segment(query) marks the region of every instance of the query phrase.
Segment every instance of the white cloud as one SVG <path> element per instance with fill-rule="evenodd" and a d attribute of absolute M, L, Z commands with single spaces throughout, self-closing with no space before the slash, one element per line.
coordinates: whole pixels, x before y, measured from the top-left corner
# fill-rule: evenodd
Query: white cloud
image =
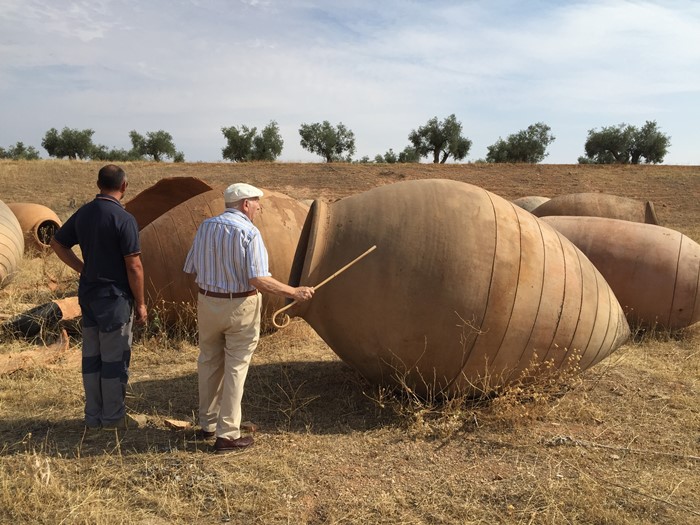
<path fill-rule="evenodd" d="M 245 124 L 261 128 L 271 120 L 277 120 L 285 140 L 284 159 L 315 159 L 299 147 L 297 129 L 302 122 L 322 121 L 343 122 L 356 132 L 359 156 L 404 149 L 409 131 L 433 116 L 457 115 L 474 144 L 470 159 L 484 157 L 487 145 L 536 121 L 548 122 L 557 136 L 549 162 L 576 162 L 588 128 L 626 121 L 635 125 L 652 118 L 675 136 L 698 136 L 691 123 L 699 118 L 700 8 L 697 3 L 606 0 L 591 2 L 521 2 L 395 1 L 381 2 L 213 0 L 135 1 L 4 0 L 0 6 L 0 110 L 7 124 L 0 131 L 0 145 L 21 140 L 38 146 L 50 120 L 55 127 L 92 127 L 96 137 L 122 137 L 128 146 L 128 130 L 168 129 L 191 160 L 220 160 L 221 126 Z M 693 142 L 673 139 L 669 159 L 675 154 L 683 162 L 699 163 L 695 151 L 674 151 L 674 146 Z M 15 128 L 33 133 L 36 138 L 16 137 Z M 568 133 L 579 132 L 578 136 L 564 137 L 555 124 Z"/>

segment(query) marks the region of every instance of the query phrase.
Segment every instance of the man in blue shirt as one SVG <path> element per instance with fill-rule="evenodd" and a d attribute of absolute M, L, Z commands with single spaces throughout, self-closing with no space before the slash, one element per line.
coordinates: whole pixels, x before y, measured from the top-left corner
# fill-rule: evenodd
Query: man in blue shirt
<path fill-rule="evenodd" d="M 55 234 L 50 245 L 63 262 L 80 274 L 78 296 L 82 314 L 83 333 L 82 370 L 85 395 L 85 423 L 88 428 L 124 428 L 125 397 L 131 351 L 133 322 L 145 324 L 147 317 L 144 295 L 144 282 L 137 223 L 134 217 L 125 210 L 121 202 L 127 187 L 126 174 L 119 166 L 108 165 L 99 170 L 97 184 L 100 192 L 94 199 L 77 210 Z M 80 245 L 83 260 L 77 257 L 71 248 Z"/>
<path fill-rule="evenodd" d="M 262 300 L 258 290 L 300 301 L 310 300 L 314 292 L 312 287 L 292 287 L 273 278 L 269 272 L 267 251 L 259 231 L 252 223 L 261 208 L 260 198 L 264 193 L 259 189 L 244 182 L 230 185 L 224 192 L 225 210 L 222 214 L 206 219 L 199 227 L 185 262 L 184 271 L 196 275 L 195 279 L 199 287 L 197 308 L 200 354 L 198 358 L 199 416 L 202 438 L 216 438 L 214 446 L 216 453 L 221 454 L 249 447 L 253 442 L 253 437 L 241 435 L 241 402 L 250 361 L 259 339 L 261 307 Z"/>

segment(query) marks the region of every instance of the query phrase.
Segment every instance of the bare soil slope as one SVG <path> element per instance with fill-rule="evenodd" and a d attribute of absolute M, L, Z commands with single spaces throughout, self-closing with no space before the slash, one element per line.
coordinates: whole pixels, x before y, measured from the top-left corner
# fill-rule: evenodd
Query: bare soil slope
<path fill-rule="evenodd" d="M 218 163 L 177 164 L 167 163 L 124 163 L 130 183 L 126 201 L 162 178 L 185 176 L 198 177 L 213 185 L 224 187 L 234 182 L 242 181 L 287 194 L 298 199 L 322 199 L 330 201 L 380 185 L 411 179 L 442 178 L 457 180 L 480 186 L 507 199 L 531 195 L 550 197 L 561 194 L 583 192 L 601 192 L 654 202 L 661 223 L 687 234 L 696 226 L 700 196 L 700 166 L 597 166 L 575 165 L 469 164 L 434 165 L 430 164 L 290 164 L 246 163 L 240 164 Z M 96 190 L 94 183 L 100 163 L 59 161 L 22 162 L 0 161 L 0 199 L 10 202 L 41 202 L 65 218 L 75 207 L 92 198 Z"/>

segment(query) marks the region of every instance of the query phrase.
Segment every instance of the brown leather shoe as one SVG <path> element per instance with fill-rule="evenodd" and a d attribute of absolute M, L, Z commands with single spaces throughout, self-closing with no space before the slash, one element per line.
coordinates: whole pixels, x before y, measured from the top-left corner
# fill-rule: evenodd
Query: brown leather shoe
<path fill-rule="evenodd" d="M 246 448 L 253 444 L 254 440 L 251 436 L 243 436 L 236 439 L 230 439 L 219 437 L 217 437 L 214 447 L 216 454 L 223 454 L 241 450 Z"/>

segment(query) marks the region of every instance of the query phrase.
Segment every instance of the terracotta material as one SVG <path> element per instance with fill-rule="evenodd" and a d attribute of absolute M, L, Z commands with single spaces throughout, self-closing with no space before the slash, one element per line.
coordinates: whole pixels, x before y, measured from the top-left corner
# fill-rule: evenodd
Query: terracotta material
<path fill-rule="evenodd" d="M 57 304 L 61 311 L 61 320 L 65 320 L 64 321 L 76 319 L 81 316 L 82 312 L 77 297 L 66 297 L 68 298 L 58 299 L 52 301 Z"/>
<path fill-rule="evenodd" d="M 548 216 L 589 216 L 610 218 L 650 224 L 659 224 L 652 201 L 644 202 L 618 196 L 600 193 L 576 193 L 557 196 L 535 208 L 532 212 L 535 216 L 541 217 Z"/>
<path fill-rule="evenodd" d="M 19 370 L 25 370 L 39 367 L 51 369 L 70 370 L 79 370 L 81 361 L 81 352 L 78 350 L 73 352 L 69 352 L 70 346 L 70 338 L 66 330 L 62 329 L 56 341 L 46 346 L 32 350 L 26 350 L 18 352 L 4 353 L 0 354 L 0 376 L 6 375 L 10 375 Z"/>
<path fill-rule="evenodd" d="M 54 330 L 61 324 L 75 332 L 81 315 L 81 311 L 77 297 L 67 297 L 69 298 L 57 299 L 34 307 L 10 319 L 2 324 L 2 330 L 12 334 L 17 337 L 31 338 L 42 337 L 44 332 Z"/>
<path fill-rule="evenodd" d="M 621 308 L 602 276 L 571 242 L 531 214 L 492 193 L 468 184 L 445 180 L 419 180 L 386 185 L 330 204 L 315 200 L 305 224 L 292 268 L 291 284 L 315 285 L 376 244 L 377 249 L 317 292 L 309 303 L 295 304 L 288 313 L 303 317 L 339 356 L 362 373 L 371 383 L 404 385 L 421 394 L 439 391 L 481 393 L 515 381 L 530 364 L 547 361 L 558 367 L 568 366 L 578 353 L 582 370 L 596 364 L 626 341 L 630 331 Z"/>
<path fill-rule="evenodd" d="M 195 196 L 213 189 L 210 185 L 199 179 L 192 177 L 174 177 L 161 179 L 154 185 L 138 194 L 132 199 L 125 203 L 125 209 L 135 217 L 140 230 L 171 209 L 178 205 Z"/>
<path fill-rule="evenodd" d="M 263 189 L 262 210 L 255 219 L 255 224 L 260 231 L 265 242 L 268 253 L 270 270 L 273 277 L 283 282 L 287 283 L 291 270 L 295 251 L 309 210 L 309 206 L 284 194 Z M 278 309 L 284 306 L 285 300 L 278 296 L 263 293 L 262 318 L 262 326 L 265 331 L 272 329 L 272 315 Z"/>
<path fill-rule="evenodd" d="M 541 196 L 526 196 L 513 200 L 512 202 L 523 209 L 527 211 L 531 212 L 539 206 L 550 200 L 550 198 Z"/>
<path fill-rule="evenodd" d="M 553 226 L 577 246 L 599 270 L 615 293 L 626 314 L 631 325 L 655 326 L 665 329 L 674 330 L 686 327 L 700 320 L 700 245 L 679 232 L 659 226 L 593 217 L 547 217 L 542 219 Z"/>
<path fill-rule="evenodd" d="M 185 259 L 200 223 L 205 219 L 224 211 L 223 191 L 211 190 L 195 196 L 176 206 L 148 224 L 140 233 L 147 302 L 163 310 L 165 321 L 169 324 L 181 322 L 192 325 L 196 318 L 197 287 L 192 276 L 182 271 Z M 254 222 L 261 232 L 268 250 L 270 270 L 277 279 L 285 282 L 289 275 L 294 253 L 308 209 L 301 203 L 285 195 L 263 189 L 262 210 Z M 283 305 L 283 300 L 273 295 L 263 294 L 263 329 L 272 328 L 270 317 L 275 310 Z"/>
<path fill-rule="evenodd" d="M 8 203 L 8 207 L 10 208 L 17 218 L 24 234 L 25 244 L 25 250 L 47 251 L 50 247 L 49 244 L 55 232 L 61 227 L 62 223 L 54 211 L 44 205 L 33 203 Z"/>
<path fill-rule="evenodd" d="M 12 210 L 2 201 L 0 201 L 0 288 L 4 287 L 11 282 L 18 268 L 24 252 L 24 238 L 20 224 Z"/>

